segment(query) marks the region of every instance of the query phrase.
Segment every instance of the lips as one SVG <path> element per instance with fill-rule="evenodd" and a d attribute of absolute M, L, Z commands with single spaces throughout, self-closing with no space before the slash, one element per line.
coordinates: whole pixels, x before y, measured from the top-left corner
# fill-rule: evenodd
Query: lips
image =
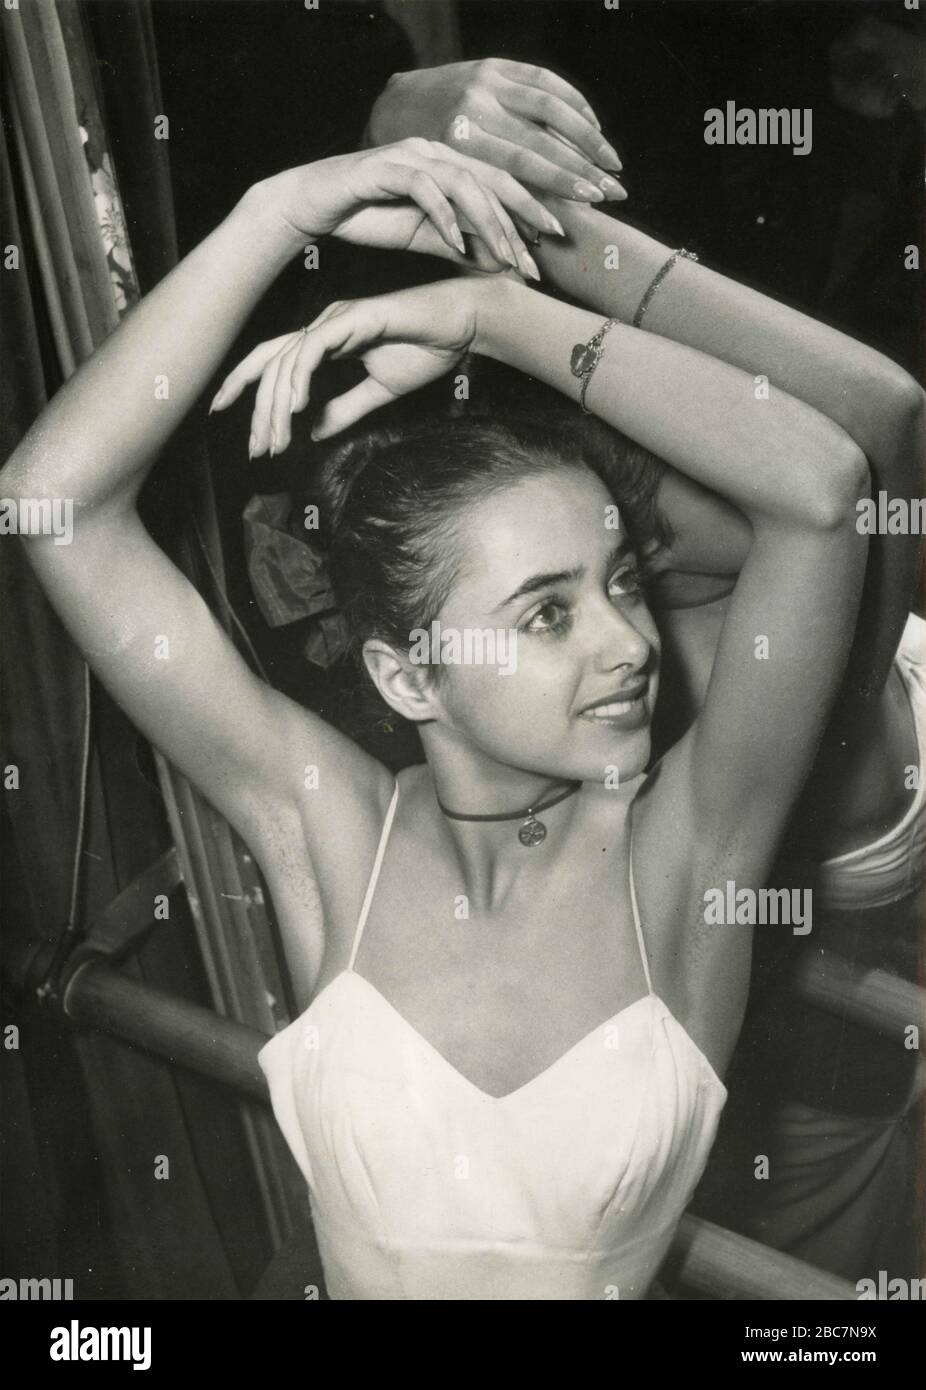
<path fill-rule="evenodd" d="M 620 712 L 624 712 L 628 707 L 645 696 L 648 686 L 648 682 L 644 680 L 610 693 L 588 704 L 578 712 L 583 716 L 595 710 L 612 707 L 616 708 L 620 707 Z"/>
<path fill-rule="evenodd" d="M 610 694 L 590 703 L 579 712 L 579 717 L 587 721 L 625 728 L 637 728 L 647 722 L 649 715 L 645 699 L 649 682 L 643 681 Z"/>

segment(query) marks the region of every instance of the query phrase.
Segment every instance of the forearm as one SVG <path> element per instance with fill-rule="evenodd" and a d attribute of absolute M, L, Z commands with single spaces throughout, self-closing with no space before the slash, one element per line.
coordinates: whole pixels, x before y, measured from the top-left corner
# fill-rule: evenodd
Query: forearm
<path fill-rule="evenodd" d="M 924 396 L 914 380 L 895 363 L 867 346 L 763 294 L 682 257 L 661 282 L 645 313 L 645 329 L 724 360 L 801 400 L 839 424 L 871 460 L 875 484 L 875 468 L 894 472 L 907 457 L 903 425 L 918 413 Z M 566 239 L 543 238 L 535 252 L 546 279 L 577 300 L 623 322 L 631 322 L 649 286 L 674 249 L 602 212 L 547 198 L 568 233 Z"/>
<path fill-rule="evenodd" d="M 20 444 L 0 474 L 5 495 L 72 499 L 76 508 L 95 509 L 132 503 L 154 458 L 199 396 L 262 295 L 305 240 L 275 214 L 265 185 L 256 185 L 235 207 L 226 219 L 131 311 L 116 330 L 59 391 Z"/>
<path fill-rule="evenodd" d="M 841 505 L 857 480 L 861 455 L 848 436 L 826 417 L 780 390 L 758 409 L 751 377 L 740 369 L 661 336 L 618 323 L 604 339 L 604 354 L 589 384 L 586 402 L 599 416 L 691 478 L 738 506 L 754 524 L 765 519 L 815 524 Z M 573 344 L 587 341 L 601 325 L 601 316 L 513 284 L 496 283 L 479 291 L 477 349 L 542 380 L 575 400 L 581 383 L 568 366 Z"/>
<path fill-rule="evenodd" d="M 771 398 L 782 390 L 834 421 L 854 440 L 868 460 L 873 495 L 907 498 L 922 493 L 926 443 L 925 395 L 915 381 L 892 361 L 863 344 L 791 308 L 689 260 L 679 259 L 657 288 L 645 315 L 645 328 L 733 364 L 754 378 L 767 377 Z M 630 322 L 651 282 L 673 249 L 597 210 L 557 204 L 554 209 L 566 228 L 570 244 L 544 238 L 536 253 L 546 278 L 568 294 L 624 322 Z M 877 696 L 887 674 L 915 592 L 921 558 L 920 537 L 902 534 L 872 537 L 866 591 L 852 668 L 859 675 L 866 702 Z"/>

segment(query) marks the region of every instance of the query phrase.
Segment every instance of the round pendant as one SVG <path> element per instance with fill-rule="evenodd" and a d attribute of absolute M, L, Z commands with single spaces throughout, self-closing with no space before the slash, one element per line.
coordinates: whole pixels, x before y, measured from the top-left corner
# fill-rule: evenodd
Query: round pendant
<path fill-rule="evenodd" d="M 518 835 L 519 840 L 525 847 L 532 847 L 538 845 L 546 838 L 547 830 L 543 822 L 531 817 L 519 828 Z"/>

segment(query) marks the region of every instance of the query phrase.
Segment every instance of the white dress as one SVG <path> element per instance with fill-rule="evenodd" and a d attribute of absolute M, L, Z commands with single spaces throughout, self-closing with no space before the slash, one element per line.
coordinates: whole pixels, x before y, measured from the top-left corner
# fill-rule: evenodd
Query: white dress
<path fill-rule="evenodd" d="M 308 1183 L 311 1210 L 331 1299 L 372 1300 L 578 1300 L 642 1298 L 659 1267 L 706 1163 L 728 1092 L 702 1053 L 653 990 L 630 868 L 630 890 L 636 933 L 649 992 L 588 1033 L 541 1073 L 505 1096 L 492 1097 L 462 1075 L 353 967 L 388 840 L 398 796 L 396 785 L 346 968 L 322 989 L 305 1012 L 264 1045 L 258 1060 L 268 1080 L 275 1117 Z"/>

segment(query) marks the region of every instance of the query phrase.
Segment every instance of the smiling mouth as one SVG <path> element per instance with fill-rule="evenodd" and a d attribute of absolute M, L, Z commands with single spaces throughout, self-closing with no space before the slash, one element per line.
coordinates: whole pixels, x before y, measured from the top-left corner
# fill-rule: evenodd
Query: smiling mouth
<path fill-rule="evenodd" d="M 649 683 L 643 683 L 629 693 L 607 697 L 588 706 L 579 712 L 579 718 L 597 722 L 635 722 L 647 716 L 646 697 Z"/>

